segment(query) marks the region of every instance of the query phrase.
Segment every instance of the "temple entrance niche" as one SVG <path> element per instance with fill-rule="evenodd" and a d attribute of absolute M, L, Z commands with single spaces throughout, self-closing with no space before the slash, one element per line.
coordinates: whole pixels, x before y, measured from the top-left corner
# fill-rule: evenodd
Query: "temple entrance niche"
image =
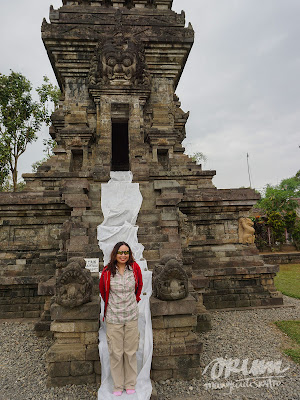
<path fill-rule="evenodd" d="M 111 135 L 111 171 L 130 171 L 129 154 L 129 104 L 112 104 L 112 121 L 111 128 L 112 126 Z"/>
<path fill-rule="evenodd" d="M 124 123 L 116 122 L 112 122 L 112 154 L 111 171 L 130 171 L 129 162 L 129 152 L 128 129 L 128 122 L 122 122 Z"/>

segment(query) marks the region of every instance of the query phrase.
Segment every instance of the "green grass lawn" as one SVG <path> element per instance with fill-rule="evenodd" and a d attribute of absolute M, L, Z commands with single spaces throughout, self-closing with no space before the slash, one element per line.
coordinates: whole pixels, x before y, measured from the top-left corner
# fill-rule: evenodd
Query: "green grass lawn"
<path fill-rule="evenodd" d="M 293 361 L 299 364 L 300 364 L 300 321 L 296 320 L 297 321 L 276 321 L 275 324 L 279 329 L 287 335 L 288 335 L 291 340 L 292 340 L 292 343 L 290 348 L 285 348 L 283 352 L 293 359 Z"/>
<path fill-rule="evenodd" d="M 276 288 L 284 294 L 288 296 L 300 299 L 300 264 L 290 264 L 288 265 L 281 265 L 280 270 L 275 279 L 275 284 Z M 276 321 L 275 324 L 278 328 L 290 338 L 284 349 L 284 353 L 291 357 L 294 362 L 300 364 L 300 323 L 299 319 L 294 321 Z"/>
<path fill-rule="evenodd" d="M 288 296 L 300 299 L 300 264 L 289 264 L 285 265 L 280 265 L 280 272 L 276 276 L 274 280 L 277 290 Z"/>

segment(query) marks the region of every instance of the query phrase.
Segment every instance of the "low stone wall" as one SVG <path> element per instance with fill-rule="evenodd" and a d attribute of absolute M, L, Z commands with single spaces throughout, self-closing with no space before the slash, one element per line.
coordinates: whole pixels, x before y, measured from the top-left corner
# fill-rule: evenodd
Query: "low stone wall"
<path fill-rule="evenodd" d="M 266 264 L 299 264 L 300 262 L 300 252 L 294 252 L 292 253 L 279 253 L 261 254 Z"/>
<path fill-rule="evenodd" d="M 217 309 L 234 308 L 282 305 L 283 301 L 282 294 L 275 289 L 274 282 L 274 277 L 279 270 L 279 266 L 269 265 L 265 265 L 260 267 L 233 269 L 235 268 L 215 271 L 213 275 L 206 277 L 209 283 L 203 296 L 203 300 L 204 306 L 208 309 Z"/>
<path fill-rule="evenodd" d="M 153 354 L 151 376 L 154 381 L 164 380 L 172 378 L 185 380 L 189 380 L 194 378 L 199 379 L 200 375 L 200 355 L 202 351 L 202 344 L 197 333 L 195 333 L 197 329 L 197 302 L 190 294 L 186 299 L 174 301 L 163 301 L 156 298 L 152 297 L 150 302 L 151 306 L 153 337 Z"/>
<path fill-rule="evenodd" d="M 0 319 L 21 318 L 39 318 L 43 312 L 44 308 L 45 298 L 46 297 L 38 295 L 38 287 L 37 283 L 18 284 L 17 283 L 13 284 L 0 284 Z"/>

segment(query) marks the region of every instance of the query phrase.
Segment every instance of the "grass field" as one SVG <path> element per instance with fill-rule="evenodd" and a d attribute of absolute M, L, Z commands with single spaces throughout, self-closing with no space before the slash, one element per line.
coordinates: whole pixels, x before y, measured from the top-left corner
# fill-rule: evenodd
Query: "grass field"
<path fill-rule="evenodd" d="M 280 266 L 280 271 L 274 279 L 276 288 L 285 295 L 299 299 L 300 299 L 300 264 L 289 264 Z"/>
<path fill-rule="evenodd" d="M 275 279 L 275 284 L 276 288 L 284 294 L 288 296 L 300 299 L 300 264 L 290 264 L 288 265 L 281 265 L 280 270 Z M 277 327 L 291 339 L 286 347 L 290 348 L 284 348 L 283 352 L 293 359 L 294 362 L 300 364 L 300 320 L 294 321 L 276 321 L 275 324 Z"/>
<path fill-rule="evenodd" d="M 286 354 L 292 358 L 294 362 L 300 364 L 300 321 L 295 320 L 297 321 L 276 321 L 275 324 L 279 329 L 287 335 L 288 335 L 291 340 L 292 340 L 292 344 L 290 348 L 288 348 L 284 349 L 285 354 Z"/>

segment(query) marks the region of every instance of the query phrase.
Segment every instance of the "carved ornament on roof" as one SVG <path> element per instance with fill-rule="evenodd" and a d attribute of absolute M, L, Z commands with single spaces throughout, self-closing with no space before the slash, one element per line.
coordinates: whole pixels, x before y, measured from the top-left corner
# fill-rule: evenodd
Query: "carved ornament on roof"
<path fill-rule="evenodd" d="M 99 41 L 92 59 L 89 75 L 89 84 L 93 86 L 150 86 L 150 75 L 147 69 L 145 62 L 144 48 L 141 42 L 121 32 L 120 32 L 113 37 L 102 41 Z"/>

